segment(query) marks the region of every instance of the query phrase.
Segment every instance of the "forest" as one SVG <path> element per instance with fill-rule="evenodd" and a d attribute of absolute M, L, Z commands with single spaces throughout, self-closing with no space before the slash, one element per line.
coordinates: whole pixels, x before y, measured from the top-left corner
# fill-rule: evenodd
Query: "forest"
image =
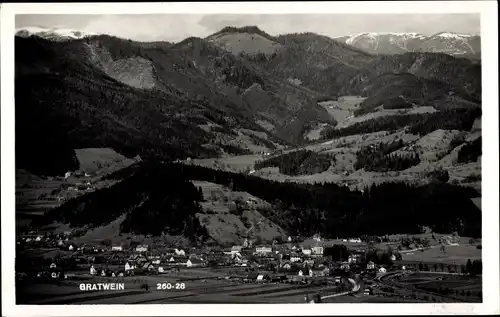
<path fill-rule="evenodd" d="M 472 127 L 474 120 L 481 116 L 481 108 L 457 108 L 431 113 L 403 115 L 386 116 L 359 122 L 345 128 L 337 129 L 331 127 L 322 131 L 322 139 L 329 139 L 358 134 L 364 134 L 382 131 L 395 131 L 408 126 L 408 132 L 414 134 L 424 135 L 429 133 L 438 129 L 469 131 Z"/>
<path fill-rule="evenodd" d="M 482 155 L 482 137 L 480 137 L 470 142 L 468 142 L 459 150 L 458 155 L 457 162 L 459 163 L 463 163 L 476 162 L 478 158 L 478 157 Z"/>
<path fill-rule="evenodd" d="M 135 172 L 121 182 L 109 187 L 76 198 L 65 203 L 61 206 L 51 210 L 44 215 L 36 225 L 48 224 L 57 221 L 68 224 L 72 227 L 81 227 L 92 228 L 106 225 L 126 213 L 125 218 L 120 227 L 122 233 L 130 233 L 159 236 L 164 232 L 174 235 L 183 235 L 192 239 L 208 236 L 206 230 L 199 222 L 195 214 L 201 212 L 198 202 L 202 201 L 203 197 L 196 187 L 178 171 L 170 169 L 144 168 L 136 169 L 136 165 L 131 171 Z M 119 173 L 113 176 L 124 175 Z"/>
<path fill-rule="evenodd" d="M 450 233 L 456 231 L 461 235 L 479 237 L 481 233 L 481 212 L 469 199 L 480 196 L 476 190 L 444 183 L 434 182 L 424 186 L 415 186 L 403 183 L 386 183 L 372 186 L 362 191 L 351 191 L 345 187 L 329 183 L 315 184 L 281 183 L 247 175 L 218 171 L 203 167 L 174 164 L 161 167 L 168 169 L 181 169 L 188 179 L 209 181 L 227 186 L 232 185 L 234 190 L 245 191 L 262 199 L 272 202 L 274 208 L 259 210 L 262 214 L 276 223 L 293 235 L 301 235 L 310 236 L 318 232 L 324 237 L 351 236 L 359 236 L 363 234 L 381 235 L 395 233 L 420 233 L 422 226 L 427 226 L 437 232 Z"/>
<path fill-rule="evenodd" d="M 413 153 L 409 154 L 389 154 L 403 147 L 404 143 L 402 139 L 399 140 L 386 143 L 382 143 L 375 145 L 363 147 L 356 154 L 356 162 L 354 165 L 355 170 L 364 168 L 365 171 L 376 172 L 383 172 L 404 170 L 412 166 L 418 165 L 420 162 L 418 155 Z"/>
<path fill-rule="evenodd" d="M 261 161 L 257 161 L 254 165 L 255 169 L 260 169 L 268 167 L 278 167 L 280 172 L 280 173 L 291 176 L 316 174 L 327 170 L 331 165 L 332 160 L 334 160 L 334 156 L 332 155 L 319 154 L 313 151 L 304 150 L 300 150 L 277 156 Z"/>
<path fill-rule="evenodd" d="M 479 193 L 474 189 L 436 182 L 423 186 L 416 186 L 403 183 L 386 183 L 369 187 L 362 191 L 351 191 L 347 188 L 330 183 L 314 184 L 284 183 L 241 174 L 226 172 L 198 166 L 174 163 L 162 164 L 147 162 L 132 166 L 110 176 L 125 179 L 111 187 L 76 198 L 49 212 L 35 225 L 47 224 L 56 221 L 78 226 L 94 227 L 104 225 L 127 213 L 120 231 L 157 235 L 165 231 L 174 234 L 183 234 L 192 239 L 206 237 L 206 230 L 193 215 L 202 211 L 197 203 L 203 199 L 200 193 L 188 180 L 203 180 L 231 187 L 234 191 L 244 191 L 272 203 L 272 208 L 259 207 L 259 213 L 283 228 L 291 235 L 311 236 L 317 233 L 326 238 L 406 233 L 411 234 L 420 233 L 423 226 L 431 228 L 434 232 L 447 233 L 457 232 L 460 236 L 481 237 L 481 211 L 472 203 L 471 198 L 478 197 Z"/>

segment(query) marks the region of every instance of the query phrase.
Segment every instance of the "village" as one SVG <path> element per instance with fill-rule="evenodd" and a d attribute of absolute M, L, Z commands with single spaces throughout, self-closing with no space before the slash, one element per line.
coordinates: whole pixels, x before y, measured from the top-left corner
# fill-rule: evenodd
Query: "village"
<path fill-rule="evenodd" d="M 70 232 L 62 234 L 26 235 L 17 241 L 18 246 L 23 245 L 24 249 L 33 248 L 43 249 L 54 248 L 61 251 L 53 258 L 47 258 L 31 261 L 31 268 L 24 270 L 20 267 L 16 272 L 25 279 L 71 279 L 77 272 L 94 276 L 117 278 L 131 276 L 166 274 L 170 271 L 188 270 L 192 268 L 239 268 L 239 276 L 220 275 L 221 278 L 241 279 L 242 282 L 278 282 L 334 284 L 339 284 L 350 275 L 368 272 L 377 273 L 385 273 L 389 267 L 385 265 L 377 265 L 372 261 L 365 261 L 365 249 L 359 248 L 350 251 L 345 261 L 333 261 L 331 255 L 324 256 L 325 246 L 320 237 L 314 237 L 316 244 L 307 248 L 293 242 L 292 236 L 288 238 L 286 243 L 254 246 L 247 238 L 242 245 L 235 245 L 229 248 L 184 249 L 180 248 L 155 248 L 141 244 L 134 247 L 125 248 L 121 245 L 78 245 L 72 242 Z M 362 242 L 358 239 L 349 239 L 350 242 Z M 391 260 L 396 261 L 396 255 L 392 255 Z"/>

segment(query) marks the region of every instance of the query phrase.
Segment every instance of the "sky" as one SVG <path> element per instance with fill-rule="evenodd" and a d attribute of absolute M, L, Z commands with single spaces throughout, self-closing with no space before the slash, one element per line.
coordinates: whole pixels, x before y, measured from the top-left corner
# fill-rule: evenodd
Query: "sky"
<path fill-rule="evenodd" d="M 429 36 L 443 31 L 480 34 L 480 14 L 285 14 L 281 15 L 273 14 L 212 14 L 208 15 L 192 14 L 104 15 L 69 15 L 28 14 L 15 16 L 16 29 L 31 26 L 50 28 L 64 28 L 90 32 L 109 34 L 124 38 L 140 41 L 166 41 L 177 42 L 191 36 L 204 37 L 216 32 L 226 26 L 243 26 L 256 25 L 262 30 L 272 35 L 300 32 L 312 32 L 328 36 L 333 38 L 353 34 L 365 32 L 415 32 Z"/>

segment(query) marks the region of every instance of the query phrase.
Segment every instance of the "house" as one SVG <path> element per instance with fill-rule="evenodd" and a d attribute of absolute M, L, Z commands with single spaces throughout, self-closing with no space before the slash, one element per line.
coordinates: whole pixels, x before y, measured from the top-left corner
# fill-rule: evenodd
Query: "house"
<path fill-rule="evenodd" d="M 355 243 L 361 243 L 361 239 L 359 238 L 353 238 L 348 240 L 350 241 L 348 242 Z"/>
<path fill-rule="evenodd" d="M 160 263 L 160 259 L 154 259 L 156 260 L 152 260 L 152 264 L 157 265 L 161 264 Z"/>
<path fill-rule="evenodd" d="M 138 245 L 136 248 L 136 252 L 147 252 L 149 248 L 148 245 Z"/>
<path fill-rule="evenodd" d="M 367 265 L 367 270 L 371 270 L 375 269 L 375 265 L 373 261 L 370 261 Z"/>
<path fill-rule="evenodd" d="M 312 251 L 311 249 L 302 249 L 302 252 L 303 254 L 308 256 L 311 255 Z"/>
<path fill-rule="evenodd" d="M 123 251 L 123 247 L 122 246 L 114 245 L 116 246 L 112 246 L 111 250 L 114 251 L 120 252 Z M 139 252 L 141 252 L 140 250 Z"/>
<path fill-rule="evenodd" d="M 291 264 L 289 263 L 284 263 L 281 267 L 286 270 L 290 270 L 291 268 Z"/>
<path fill-rule="evenodd" d="M 241 253 L 241 252 L 243 248 L 243 246 L 235 245 L 231 248 L 230 254 L 233 255 L 237 253 Z"/>
<path fill-rule="evenodd" d="M 348 256 L 348 262 L 351 263 L 358 263 L 361 257 L 361 255 L 359 254 L 352 254 Z"/>
<path fill-rule="evenodd" d="M 246 238 L 244 241 L 243 246 L 244 248 L 248 248 L 250 245 L 250 243 L 248 239 Z"/>
<path fill-rule="evenodd" d="M 146 271 L 151 271 L 155 270 L 155 269 L 154 265 L 151 262 L 147 262 L 143 264 L 142 269 Z"/>
<path fill-rule="evenodd" d="M 308 259 L 309 260 L 304 260 L 303 263 L 304 265 L 313 266 L 314 266 L 315 263 L 314 260 Z"/>
<path fill-rule="evenodd" d="M 51 263 L 49 267 L 52 269 L 54 269 L 58 266 L 54 263 Z"/>
<path fill-rule="evenodd" d="M 298 276 L 303 276 L 303 271 L 301 270 L 298 271 Z"/>
<path fill-rule="evenodd" d="M 174 250 L 175 254 L 175 255 L 180 256 L 185 256 L 186 254 L 184 250 L 182 249 L 177 249 L 177 248 Z"/>
<path fill-rule="evenodd" d="M 97 273 L 97 271 L 93 265 L 90 267 L 90 275 L 96 275 Z"/>
<path fill-rule="evenodd" d="M 256 253 L 259 254 L 265 254 L 272 253 L 272 247 L 263 245 L 261 246 L 257 246 L 256 249 Z"/>
<path fill-rule="evenodd" d="M 313 237 L 313 239 L 317 241 L 317 242 L 321 242 L 321 238 L 319 234 L 315 234 Z"/>
<path fill-rule="evenodd" d="M 390 257 L 391 262 L 392 261 L 396 261 L 396 257 L 393 253 Z"/>
<path fill-rule="evenodd" d="M 160 273 L 164 273 L 165 271 L 163 267 L 161 266 L 158 267 L 158 272 Z"/>
<path fill-rule="evenodd" d="M 192 258 L 187 260 L 186 265 L 188 267 L 196 267 L 201 266 L 203 265 L 203 261 L 199 259 L 195 258 Z"/>
<path fill-rule="evenodd" d="M 259 274 L 256 279 L 256 281 L 260 282 L 265 281 L 270 279 L 269 275 L 267 274 Z"/>
<path fill-rule="evenodd" d="M 74 245 L 69 245 L 68 249 L 69 251 L 73 251 L 75 249 Z"/>
<path fill-rule="evenodd" d="M 291 254 L 290 257 L 290 261 L 293 262 L 301 262 L 302 260 L 302 258 L 297 254 Z"/>
<path fill-rule="evenodd" d="M 126 272 L 131 270 L 135 269 L 135 265 L 132 265 L 128 263 L 130 262 L 126 262 L 125 266 L 125 270 Z"/>
<path fill-rule="evenodd" d="M 350 266 L 349 262 L 342 262 L 340 268 L 346 271 L 349 271 L 350 270 Z"/>
<path fill-rule="evenodd" d="M 287 240 L 288 242 L 292 242 L 292 238 L 290 235 Z"/>
<path fill-rule="evenodd" d="M 386 268 L 382 267 L 379 268 L 379 273 L 386 273 L 387 272 Z"/>
<path fill-rule="evenodd" d="M 323 246 L 316 246 L 311 249 L 313 255 L 317 255 L 319 256 L 323 255 L 324 250 Z"/>

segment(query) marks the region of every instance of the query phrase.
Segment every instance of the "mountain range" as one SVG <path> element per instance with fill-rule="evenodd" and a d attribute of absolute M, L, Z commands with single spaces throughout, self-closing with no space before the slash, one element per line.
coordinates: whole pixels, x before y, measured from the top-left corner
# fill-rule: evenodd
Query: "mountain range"
<path fill-rule="evenodd" d="M 445 53 L 453 56 L 470 58 L 475 59 L 480 59 L 481 55 L 481 39 L 479 35 L 465 34 L 461 34 L 450 32 L 442 32 L 429 36 L 416 33 L 378 33 L 369 32 L 346 36 L 335 38 L 335 39 L 364 50 L 371 53 L 380 54 L 400 54 L 408 52 L 426 52 Z"/>
<path fill-rule="evenodd" d="M 404 33 L 400 32 L 387 33 L 367 32 L 349 35 L 333 38 L 333 39 L 374 54 L 400 54 L 410 52 L 424 52 L 445 53 L 453 56 L 477 59 L 481 59 L 481 39 L 480 35 L 472 34 L 463 34 L 452 32 L 442 32 L 429 36 L 413 32 Z M 55 28 L 25 27 L 16 30 L 16 35 L 25 37 L 33 35 L 56 41 L 72 39 L 77 39 L 97 35 L 97 33 L 80 31 L 76 30 Z M 227 43 L 224 39 L 224 29 L 210 36 L 209 39 L 214 40 L 220 45 L 227 48 Z M 270 43 L 269 47 L 265 48 L 262 52 L 272 52 L 282 46 L 276 43 Z M 268 42 L 273 41 L 270 36 L 260 36 L 256 41 Z M 236 44 L 233 50 L 239 50 L 239 44 Z M 247 47 L 245 51 L 252 51 L 252 47 Z M 254 46 L 257 47 L 262 46 L 263 42 Z"/>
<path fill-rule="evenodd" d="M 253 25 L 244 28 L 227 27 L 205 38 L 190 37 L 180 42 L 139 42 L 103 34 L 88 34 L 70 30 L 17 30 L 15 42 L 16 168 L 40 176 L 57 176 L 82 168 L 76 149 L 109 148 L 126 157 L 140 156 L 143 162 L 201 161 L 210 162 L 250 156 L 265 152 L 286 153 L 269 162 L 245 165 L 245 171 L 253 170 L 257 178 L 276 177 L 298 181 L 318 180 L 322 182 L 332 179 L 347 186 L 350 181 L 356 189 L 373 185 L 366 180 L 413 180 L 420 185 L 436 179 L 451 179 L 477 184 L 477 177 L 465 176 L 460 164 L 472 164 L 467 173 L 480 165 L 481 61 L 464 57 L 458 44 L 461 40 L 440 35 L 435 42 L 417 34 L 400 36 L 391 40 L 376 36 L 380 44 L 359 44 L 364 36 L 336 39 L 312 33 L 298 33 L 273 36 Z M 266 208 L 252 210 L 251 215 L 238 209 L 227 216 L 229 208 L 223 201 L 214 199 L 211 206 L 189 182 L 192 177 L 182 173 L 176 176 L 175 185 L 165 187 L 165 191 L 176 191 L 171 201 L 163 200 L 163 180 L 170 172 L 160 168 L 120 176 L 121 184 L 81 197 L 50 215 L 61 222 L 60 212 L 67 214 L 62 220 L 82 225 L 88 217 L 73 210 L 106 210 L 108 201 L 127 188 L 136 193 L 120 205 L 120 210 L 105 216 L 95 225 L 105 225 L 131 210 L 140 211 L 128 213 L 123 229 L 148 234 L 147 223 L 155 221 L 159 209 L 188 210 L 189 218 L 164 216 L 153 233 L 161 234 L 163 225 L 173 221 L 180 227 L 173 232 L 219 236 L 223 233 L 213 227 L 224 219 L 242 229 L 249 216 L 267 218 L 269 232 L 294 231 L 298 225 L 308 233 L 317 227 L 290 223 L 272 209 L 288 210 L 292 218 L 309 219 L 290 197 L 286 206 L 274 201 L 271 195 L 258 189 L 264 182 L 269 193 L 278 190 L 275 183 L 225 173 L 222 184 L 219 172 L 206 172 L 199 180 L 203 190 L 223 185 L 224 195 L 264 195 Z M 283 197 L 312 191 L 300 187 L 283 189 Z M 370 203 L 358 192 L 352 203 L 356 208 Z M 408 51 L 382 50 L 386 42 L 396 47 L 407 47 Z M 208 233 L 195 221 L 196 217 L 211 224 Z M 319 229 L 324 230 L 321 212 L 313 215 Z M 188 199 L 175 189 L 177 183 L 191 193 Z M 342 196 L 351 197 L 340 187 L 334 189 Z M 445 219 L 438 225 L 448 228 L 453 225 Z M 375 143 L 383 149 L 379 153 L 370 150 Z M 441 176 L 441 168 L 448 168 L 449 178 Z M 328 218 L 334 224 L 342 214 L 336 214 Z M 135 188 L 150 181 L 158 185 Z M 327 202 L 323 200 L 313 213 L 317 213 Z M 204 204 L 202 208 L 191 203 L 191 199 Z M 295 150 L 305 148 L 312 150 L 295 154 Z M 218 171 L 227 167 L 213 165 Z"/>

